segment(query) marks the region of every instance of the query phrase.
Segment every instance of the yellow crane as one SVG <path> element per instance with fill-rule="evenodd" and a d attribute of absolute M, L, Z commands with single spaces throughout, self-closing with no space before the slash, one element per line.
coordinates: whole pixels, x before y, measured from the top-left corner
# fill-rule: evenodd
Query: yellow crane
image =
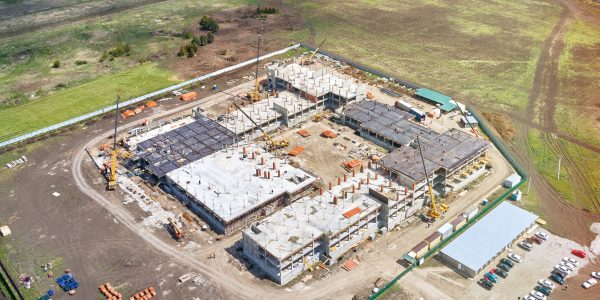
<path fill-rule="evenodd" d="M 254 90 L 251 92 L 247 94 L 247 98 L 251 100 L 252 102 L 256 102 L 260 100 L 259 85 L 258 75 L 259 67 L 260 47 L 261 36 L 262 35 L 258 34 L 257 49 L 256 64 L 255 79 L 255 83 Z"/>
<path fill-rule="evenodd" d="M 429 178 L 423 154 L 419 136 L 417 134 L 417 142 L 425 176 L 428 189 L 429 196 L 430 198 L 429 209 L 427 213 L 427 217 L 428 217 L 433 221 L 441 216 L 441 212 L 447 211 L 449 207 L 445 204 L 437 204 L 431 183 L 429 180 Z"/>
<path fill-rule="evenodd" d="M 319 45 L 312 53 L 307 59 L 302 62 L 302 65 L 308 65 L 313 64 L 312 58 L 313 60 L 313 58 L 324 43 L 325 43 L 326 39 L 324 39 Z"/>
<path fill-rule="evenodd" d="M 261 132 L 266 140 L 269 151 L 275 150 L 287 147 L 290 143 L 286 140 L 282 140 L 276 141 L 271 138 L 253 119 L 234 102 L 233 101 L 233 105 L 249 119 Z"/>
<path fill-rule="evenodd" d="M 120 98 L 118 95 L 116 100 L 115 117 L 115 123 L 113 139 L 113 147 L 111 155 L 111 159 L 110 172 L 108 178 L 107 190 L 115 190 L 117 185 L 117 171 L 116 173 L 117 165 L 118 152 L 117 147 L 117 130 L 118 126 L 119 106 L 119 102 Z"/>

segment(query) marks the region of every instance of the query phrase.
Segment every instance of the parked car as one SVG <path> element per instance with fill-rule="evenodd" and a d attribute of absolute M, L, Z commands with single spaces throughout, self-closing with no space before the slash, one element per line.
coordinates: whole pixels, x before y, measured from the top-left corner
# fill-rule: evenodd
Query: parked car
<path fill-rule="evenodd" d="M 572 258 L 568 257 L 565 257 L 564 256 L 563 261 L 571 264 L 575 266 L 578 266 L 579 264 L 580 263 L 576 260 Z"/>
<path fill-rule="evenodd" d="M 596 285 L 599 282 L 596 279 L 592 278 L 589 279 L 582 284 L 583 287 L 586 288 L 586 289 L 591 287 L 592 286 Z"/>
<path fill-rule="evenodd" d="M 562 273 L 566 275 L 571 273 L 571 270 L 570 270 L 566 267 L 563 265 L 555 265 L 554 270 L 558 272 Z"/>
<path fill-rule="evenodd" d="M 548 288 L 552 290 L 555 288 L 555 285 L 550 281 L 546 279 L 542 279 L 538 281 L 538 285 L 539 284 L 544 287 Z"/>
<path fill-rule="evenodd" d="M 524 300 L 537 300 L 536 298 L 530 295 L 526 295 L 521 298 Z"/>
<path fill-rule="evenodd" d="M 546 240 L 548 239 L 548 235 L 547 233 L 538 231 L 538 232 L 535 233 L 535 237 L 536 236 L 545 241 Z"/>
<path fill-rule="evenodd" d="M 552 291 L 551 289 L 538 285 L 534 289 L 539 292 L 546 296 L 549 296 Z"/>
<path fill-rule="evenodd" d="M 526 250 L 527 251 L 531 251 L 533 247 L 532 244 L 531 244 L 526 241 L 521 241 L 518 245 L 522 248 Z"/>
<path fill-rule="evenodd" d="M 508 257 L 513 261 L 517 263 L 520 263 L 522 261 L 522 257 L 517 254 L 511 253 L 507 255 L 509 256 Z"/>
<path fill-rule="evenodd" d="M 530 295 L 539 300 L 545 300 L 548 298 L 545 295 L 535 290 L 530 292 Z"/>
<path fill-rule="evenodd" d="M 595 278 L 600 279 L 600 272 L 593 272 L 592 271 L 591 276 Z"/>
<path fill-rule="evenodd" d="M 509 259 L 505 258 L 504 258 L 500 259 L 500 261 L 501 263 L 506 265 L 511 268 L 514 267 L 515 263 Z"/>
<path fill-rule="evenodd" d="M 493 274 L 489 272 L 485 274 L 484 275 L 487 279 L 493 283 L 498 283 L 499 281 L 498 277 Z"/>
<path fill-rule="evenodd" d="M 502 263 L 498 263 L 496 267 L 501 270 L 507 272 L 511 271 L 510 270 L 510 267 L 506 267 L 508 266 Z"/>
<path fill-rule="evenodd" d="M 483 278 L 478 281 L 478 284 L 487 290 L 491 290 L 493 288 L 493 284 L 489 281 L 485 280 Z"/>
<path fill-rule="evenodd" d="M 544 240 L 543 240 L 540 238 L 536 236 L 533 236 L 529 239 L 533 242 L 539 245 L 543 243 Z"/>
<path fill-rule="evenodd" d="M 575 266 L 573 264 L 566 262 L 562 261 L 564 262 L 562 262 L 559 264 L 564 266 L 571 271 L 575 269 Z"/>
<path fill-rule="evenodd" d="M 501 269 L 495 269 L 494 273 L 501 277 L 505 279 L 508 277 L 508 272 Z"/>
<path fill-rule="evenodd" d="M 586 256 L 585 252 L 581 250 L 573 249 L 571 250 L 571 254 L 572 254 L 576 256 L 581 258 L 585 258 Z"/>
<path fill-rule="evenodd" d="M 550 277 L 550 279 L 561 285 L 563 285 L 565 282 L 564 276 L 558 273 L 553 273 Z"/>

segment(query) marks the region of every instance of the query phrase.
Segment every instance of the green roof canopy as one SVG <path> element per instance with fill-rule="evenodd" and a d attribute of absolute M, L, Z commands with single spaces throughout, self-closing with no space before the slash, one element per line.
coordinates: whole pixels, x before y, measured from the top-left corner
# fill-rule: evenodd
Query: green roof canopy
<path fill-rule="evenodd" d="M 451 97 L 437 92 L 426 88 L 420 88 L 416 90 L 416 95 L 431 101 L 441 104 L 440 109 L 446 112 L 449 112 L 455 109 L 458 106 L 454 103 L 450 102 L 452 99 Z"/>

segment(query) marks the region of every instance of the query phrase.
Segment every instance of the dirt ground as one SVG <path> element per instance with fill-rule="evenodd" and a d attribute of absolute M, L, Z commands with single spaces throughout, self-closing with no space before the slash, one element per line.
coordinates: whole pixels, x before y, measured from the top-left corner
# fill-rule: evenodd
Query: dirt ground
<path fill-rule="evenodd" d="M 581 284 L 590 277 L 587 271 L 593 258 L 580 259 L 570 254 L 570 249 L 585 249 L 576 243 L 549 233 L 549 240 L 540 245 L 534 245 L 534 249 L 530 252 L 525 251 L 515 244 L 496 259 L 483 271 L 474 278 L 466 278 L 460 275 L 436 259 L 428 262 L 422 267 L 416 269 L 402 280 L 402 286 L 413 294 L 406 299 L 457 299 L 461 298 L 476 299 L 516 299 L 525 295 L 532 291 L 540 279 L 548 279 L 554 266 L 560 263 L 564 256 L 576 259 L 580 264 L 567 278 L 568 289 L 564 289 L 564 286 L 557 286 L 551 295 L 550 299 L 582 299 L 578 297 L 585 295 Z M 522 263 L 517 263 L 510 271 L 507 279 L 501 279 L 499 283 L 495 284 L 492 290 L 488 291 L 479 286 L 477 282 L 489 269 L 493 268 L 504 257 L 511 252 L 520 255 L 523 259 Z M 548 232 L 540 228 L 532 230 L 531 234 L 540 231 Z"/>

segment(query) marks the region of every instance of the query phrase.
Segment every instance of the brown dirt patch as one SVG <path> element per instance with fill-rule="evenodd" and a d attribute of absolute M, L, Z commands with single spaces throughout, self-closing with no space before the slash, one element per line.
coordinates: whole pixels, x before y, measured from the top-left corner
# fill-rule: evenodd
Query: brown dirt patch
<path fill-rule="evenodd" d="M 517 132 L 516 128 L 512 125 L 512 121 L 507 115 L 499 113 L 484 112 L 483 115 L 492 125 L 505 141 L 511 141 Z"/>

